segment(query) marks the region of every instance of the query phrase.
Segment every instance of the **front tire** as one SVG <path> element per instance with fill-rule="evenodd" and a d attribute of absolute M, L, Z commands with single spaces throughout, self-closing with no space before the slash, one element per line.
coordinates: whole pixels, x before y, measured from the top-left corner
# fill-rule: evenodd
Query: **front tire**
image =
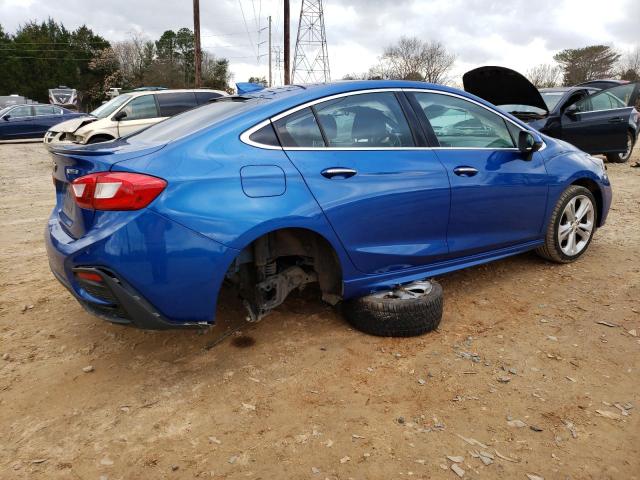
<path fill-rule="evenodd" d="M 630 158 L 634 148 L 635 140 L 633 135 L 631 132 L 627 132 L 627 149 L 624 153 L 611 154 L 607 154 L 606 157 L 609 162 L 616 163 L 626 163 Z"/>
<path fill-rule="evenodd" d="M 576 260 L 585 253 L 590 244 L 596 229 L 597 215 L 596 201 L 592 193 L 584 187 L 573 185 L 565 190 L 560 197 L 553 211 L 546 233 L 544 246 L 537 249 L 536 253 L 545 259 L 559 263 L 570 263 Z"/>

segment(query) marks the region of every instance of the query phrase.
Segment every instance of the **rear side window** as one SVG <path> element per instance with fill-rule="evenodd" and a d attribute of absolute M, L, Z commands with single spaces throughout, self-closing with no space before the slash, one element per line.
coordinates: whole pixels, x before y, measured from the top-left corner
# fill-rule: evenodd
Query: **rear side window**
<path fill-rule="evenodd" d="M 506 122 L 501 116 L 469 101 L 446 95 L 430 93 L 415 93 L 414 95 L 428 120 L 439 142 L 441 147 L 462 148 L 513 148 L 515 143 L 507 127 Z"/>
<path fill-rule="evenodd" d="M 268 124 L 261 128 L 256 131 L 249 136 L 249 140 L 262 145 L 267 145 L 277 147 L 281 147 L 272 124 L 269 122 Z"/>
<path fill-rule="evenodd" d="M 197 104 L 200 105 L 206 103 L 212 99 L 221 97 L 222 95 L 218 93 L 214 92 L 209 92 L 206 91 L 202 92 L 195 92 L 196 100 Z"/>
<path fill-rule="evenodd" d="M 58 113 L 58 109 L 56 107 L 50 106 L 35 106 L 35 114 L 36 116 L 40 116 L 53 115 Z"/>
<path fill-rule="evenodd" d="M 194 92 L 181 92 L 177 93 L 158 94 L 157 97 L 161 117 L 170 117 L 178 114 L 195 107 L 197 105 L 196 100 L 196 96 Z"/>
<path fill-rule="evenodd" d="M 126 112 L 126 116 L 123 120 L 127 121 L 130 120 L 135 120 L 153 118 L 157 118 L 158 114 L 157 107 L 155 102 L 154 95 L 143 95 L 135 98 L 123 107 L 122 111 Z"/>
<path fill-rule="evenodd" d="M 414 143 L 410 128 L 399 104 L 393 92 L 381 92 L 346 96 L 318 104 L 314 107 L 320 124 L 324 132 L 329 147 L 383 148 L 404 147 L 413 147 Z"/>
<path fill-rule="evenodd" d="M 311 109 L 307 108 L 293 113 L 275 122 L 276 131 L 283 147 L 323 147 L 325 146 L 322 134 Z"/>

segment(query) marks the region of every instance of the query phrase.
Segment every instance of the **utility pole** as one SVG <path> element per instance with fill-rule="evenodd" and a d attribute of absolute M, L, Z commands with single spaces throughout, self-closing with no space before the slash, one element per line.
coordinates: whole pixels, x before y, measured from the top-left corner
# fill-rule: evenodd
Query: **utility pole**
<path fill-rule="evenodd" d="M 268 18 L 268 60 L 269 64 L 268 71 L 268 86 L 272 88 L 272 18 L 270 15 Z"/>
<path fill-rule="evenodd" d="M 290 77 L 290 4 L 289 0 L 284 0 L 284 67 L 284 84 L 287 85 L 291 84 Z"/>
<path fill-rule="evenodd" d="M 200 17 L 199 0 L 193 0 L 194 31 L 195 39 L 195 87 L 199 89 L 202 85 L 202 76 L 201 72 L 202 60 L 201 41 L 200 36 Z"/>

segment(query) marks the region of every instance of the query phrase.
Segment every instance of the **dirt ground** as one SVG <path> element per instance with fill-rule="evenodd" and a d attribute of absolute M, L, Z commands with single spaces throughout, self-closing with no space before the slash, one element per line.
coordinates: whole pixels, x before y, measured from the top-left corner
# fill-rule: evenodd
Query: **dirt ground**
<path fill-rule="evenodd" d="M 640 470 L 640 170 L 626 165 L 608 165 L 615 196 L 607 227 L 598 232 L 587 255 L 573 265 L 557 266 L 526 254 L 440 278 L 445 292 L 445 314 L 439 331 L 413 339 L 374 338 L 350 329 L 339 315 L 307 293 L 294 296 L 269 318 L 212 347 L 220 326 L 202 334 L 191 331 L 148 332 L 115 326 L 88 315 L 50 273 L 42 239 L 44 226 L 54 200 L 50 176 L 51 162 L 42 144 L 0 145 L 0 479 L 181 479 L 185 478 L 272 479 L 458 479 L 451 467 L 455 461 L 466 479 L 639 479 Z M 227 323 L 241 318 L 241 311 L 225 300 L 218 315 Z M 640 159 L 638 149 L 630 164 Z"/>

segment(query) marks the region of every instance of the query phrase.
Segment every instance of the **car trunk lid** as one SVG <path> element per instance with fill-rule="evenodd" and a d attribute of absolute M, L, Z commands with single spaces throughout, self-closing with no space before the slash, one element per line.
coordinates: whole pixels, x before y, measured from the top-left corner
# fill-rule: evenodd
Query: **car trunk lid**
<path fill-rule="evenodd" d="M 113 142 L 83 146 L 65 146 L 52 149 L 51 154 L 53 158 L 53 178 L 56 194 L 56 205 L 54 211 L 65 231 L 74 239 L 80 238 L 92 227 L 95 217 L 95 210 L 82 208 L 75 201 L 71 187 L 71 182 L 78 178 L 92 173 L 108 171 L 116 164 L 128 160 L 153 153 L 163 148 L 165 144 L 145 145 L 138 144 L 134 146 L 129 144 L 124 139 Z"/>

